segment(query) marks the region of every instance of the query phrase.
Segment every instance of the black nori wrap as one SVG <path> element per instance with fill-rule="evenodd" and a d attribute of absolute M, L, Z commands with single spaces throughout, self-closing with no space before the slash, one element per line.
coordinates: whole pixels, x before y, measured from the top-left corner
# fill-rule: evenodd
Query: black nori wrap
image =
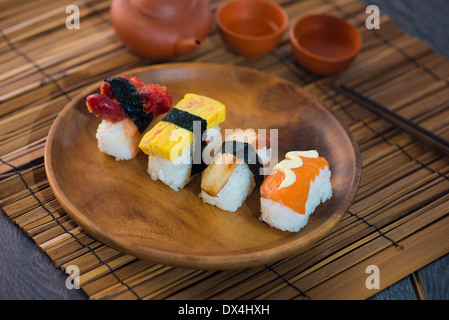
<path fill-rule="evenodd" d="M 207 121 L 204 119 L 198 116 L 182 110 L 174 108 L 161 120 L 172 123 L 180 127 L 190 131 L 195 134 L 197 134 L 194 129 L 196 120 L 200 127 L 200 136 L 195 136 L 195 141 L 201 141 L 200 149 L 196 148 L 194 143 L 192 162 L 191 177 L 195 174 L 200 173 L 208 166 L 204 162 L 202 154 L 207 144 L 205 140 L 203 140 L 203 135 L 207 128 Z M 200 159 L 200 161 L 196 160 Z"/>
<path fill-rule="evenodd" d="M 134 123 L 138 129 L 141 134 L 145 129 L 146 129 L 153 119 L 153 113 L 146 113 L 142 110 L 144 101 L 140 96 L 137 90 L 134 85 L 130 83 L 127 79 L 120 77 L 114 78 L 108 78 L 104 80 L 110 84 L 113 91 L 116 99 L 120 104 L 122 108 L 125 113 Z"/>
<path fill-rule="evenodd" d="M 251 172 L 253 173 L 257 189 L 259 189 L 265 177 L 265 176 L 260 173 L 263 163 L 251 144 L 233 140 L 228 141 L 224 141 L 220 150 L 221 153 L 230 153 L 239 158 L 243 160 L 248 166 Z"/>

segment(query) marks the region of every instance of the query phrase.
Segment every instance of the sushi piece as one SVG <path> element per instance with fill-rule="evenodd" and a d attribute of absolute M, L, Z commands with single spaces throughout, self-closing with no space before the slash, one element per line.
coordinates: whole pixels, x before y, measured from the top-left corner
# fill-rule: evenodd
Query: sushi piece
<path fill-rule="evenodd" d="M 214 205 L 223 210 L 234 212 L 238 209 L 252 192 L 261 185 L 264 177 L 262 173 L 263 167 L 269 158 L 270 150 L 270 144 L 268 136 L 256 133 L 253 129 L 248 129 L 244 131 L 237 131 L 227 137 L 223 144 L 221 149 L 215 156 L 211 164 L 202 172 L 201 191 L 199 196 L 204 202 Z"/>
<path fill-rule="evenodd" d="M 208 97 L 189 93 L 175 106 L 171 110 L 167 115 L 144 135 L 139 144 L 140 149 L 148 155 L 148 167 L 147 171 L 153 180 L 160 180 L 177 192 L 205 169 L 206 165 L 203 158 L 203 152 L 210 141 L 220 134 L 219 124 L 225 120 L 226 107 L 221 103 Z"/>
<path fill-rule="evenodd" d="M 332 197 L 332 189 L 330 180 L 331 174 L 328 161 L 324 157 L 320 157 L 316 150 L 310 150 L 308 151 L 291 151 L 286 154 L 286 159 L 277 164 L 273 169 L 272 173 L 266 177 L 260 189 L 261 197 L 261 219 L 271 226 L 285 231 L 296 232 L 303 228 L 307 223 L 309 217 L 321 203 L 323 203 Z"/>
<path fill-rule="evenodd" d="M 153 113 L 166 113 L 170 109 L 172 102 L 172 98 L 171 94 L 166 87 L 151 83 L 145 85 L 141 80 L 136 77 L 126 78 L 127 77 L 107 78 L 101 87 L 101 94 L 93 94 L 88 96 L 86 100 L 86 105 L 89 111 L 102 120 L 97 129 L 96 136 L 98 144 L 98 149 L 102 152 L 114 157 L 117 161 L 122 160 L 129 160 L 135 157 L 139 151 L 138 144 L 139 144 L 142 132 L 146 129 L 153 119 Z"/>

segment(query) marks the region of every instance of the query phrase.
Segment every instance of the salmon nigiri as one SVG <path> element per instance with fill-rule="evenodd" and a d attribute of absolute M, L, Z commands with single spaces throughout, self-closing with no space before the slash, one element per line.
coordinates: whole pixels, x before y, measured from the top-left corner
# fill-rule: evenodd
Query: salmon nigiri
<path fill-rule="evenodd" d="M 284 159 L 274 167 L 272 173 L 266 177 L 260 188 L 261 198 L 261 219 L 271 226 L 285 231 L 296 232 L 303 228 L 307 223 L 309 217 L 320 203 L 323 203 L 332 197 L 332 191 L 330 179 L 331 173 L 329 169 L 329 163 L 324 157 L 320 157 L 316 150 L 310 150 L 308 151 L 292 151 L 287 153 Z"/>

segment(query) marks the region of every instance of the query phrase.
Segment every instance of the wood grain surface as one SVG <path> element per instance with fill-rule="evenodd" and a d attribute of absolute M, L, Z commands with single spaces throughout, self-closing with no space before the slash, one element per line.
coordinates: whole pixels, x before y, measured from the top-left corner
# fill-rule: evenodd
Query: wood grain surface
<path fill-rule="evenodd" d="M 273 136 L 274 163 L 280 161 L 288 151 L 315 149 L 329 161 L 333 194 L 331 199 L 317 208 L 304 229 L 297 233 L 283 232 L 260 221 L 260 195 L 258 191 L 252 193 L 236 213 L 230 213 L 205 203 L 199 198 L 200 177 L 177 192 L 158 181 L 153 181 L 146 172 L 147 156 L 141 152 L 134 160 L 119 161 L 98 151 L 95 134 L 99 119 L 88 113 L 85 103 L 86 92 L 78 96 L 61 112 L 50 131 L 45 154 L 47 176 L 56 196 L 64 208 L 76 222 L 96 238 L 129 254 L 158 263 L 202 269 L 223 269 L 256 266 L 275 261 L 306 249 L 330 232 L 342 218 L 356 193 L 361 171 L 360 155 L 355 140 L 340 118 L 315 97 L 290 82 L 246 68 L 197 63 L 171 63 L 130 71 L 125 75 L 138 77 L 146 83 L 153 82 L 168 87 L 176 103 L 188 92 L 207 96 L 222 102 L 226 107 L 226 120 L 220 124 L 223 137 L 226 129 L 239 129 L 276 130 L 277 142 Z M 99 85 L 87 91 L 98 91 Z"/>

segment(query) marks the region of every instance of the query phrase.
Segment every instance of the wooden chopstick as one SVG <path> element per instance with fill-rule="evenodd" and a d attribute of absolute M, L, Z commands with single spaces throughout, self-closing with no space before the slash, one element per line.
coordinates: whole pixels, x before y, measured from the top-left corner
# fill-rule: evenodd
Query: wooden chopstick
<path fill-rule="evenodd" d="M 333 89 L 349 98 L 372 112 L 378 116 L 388 121 L 395 126 L 408 133 L 409 135 L 425 144 L 444 155 L 449 157 L 449 142 L 441 137 L 425 129 L 379 104 L 371 100 L 365 96 L 344 85 L 332 85 Z"/>

